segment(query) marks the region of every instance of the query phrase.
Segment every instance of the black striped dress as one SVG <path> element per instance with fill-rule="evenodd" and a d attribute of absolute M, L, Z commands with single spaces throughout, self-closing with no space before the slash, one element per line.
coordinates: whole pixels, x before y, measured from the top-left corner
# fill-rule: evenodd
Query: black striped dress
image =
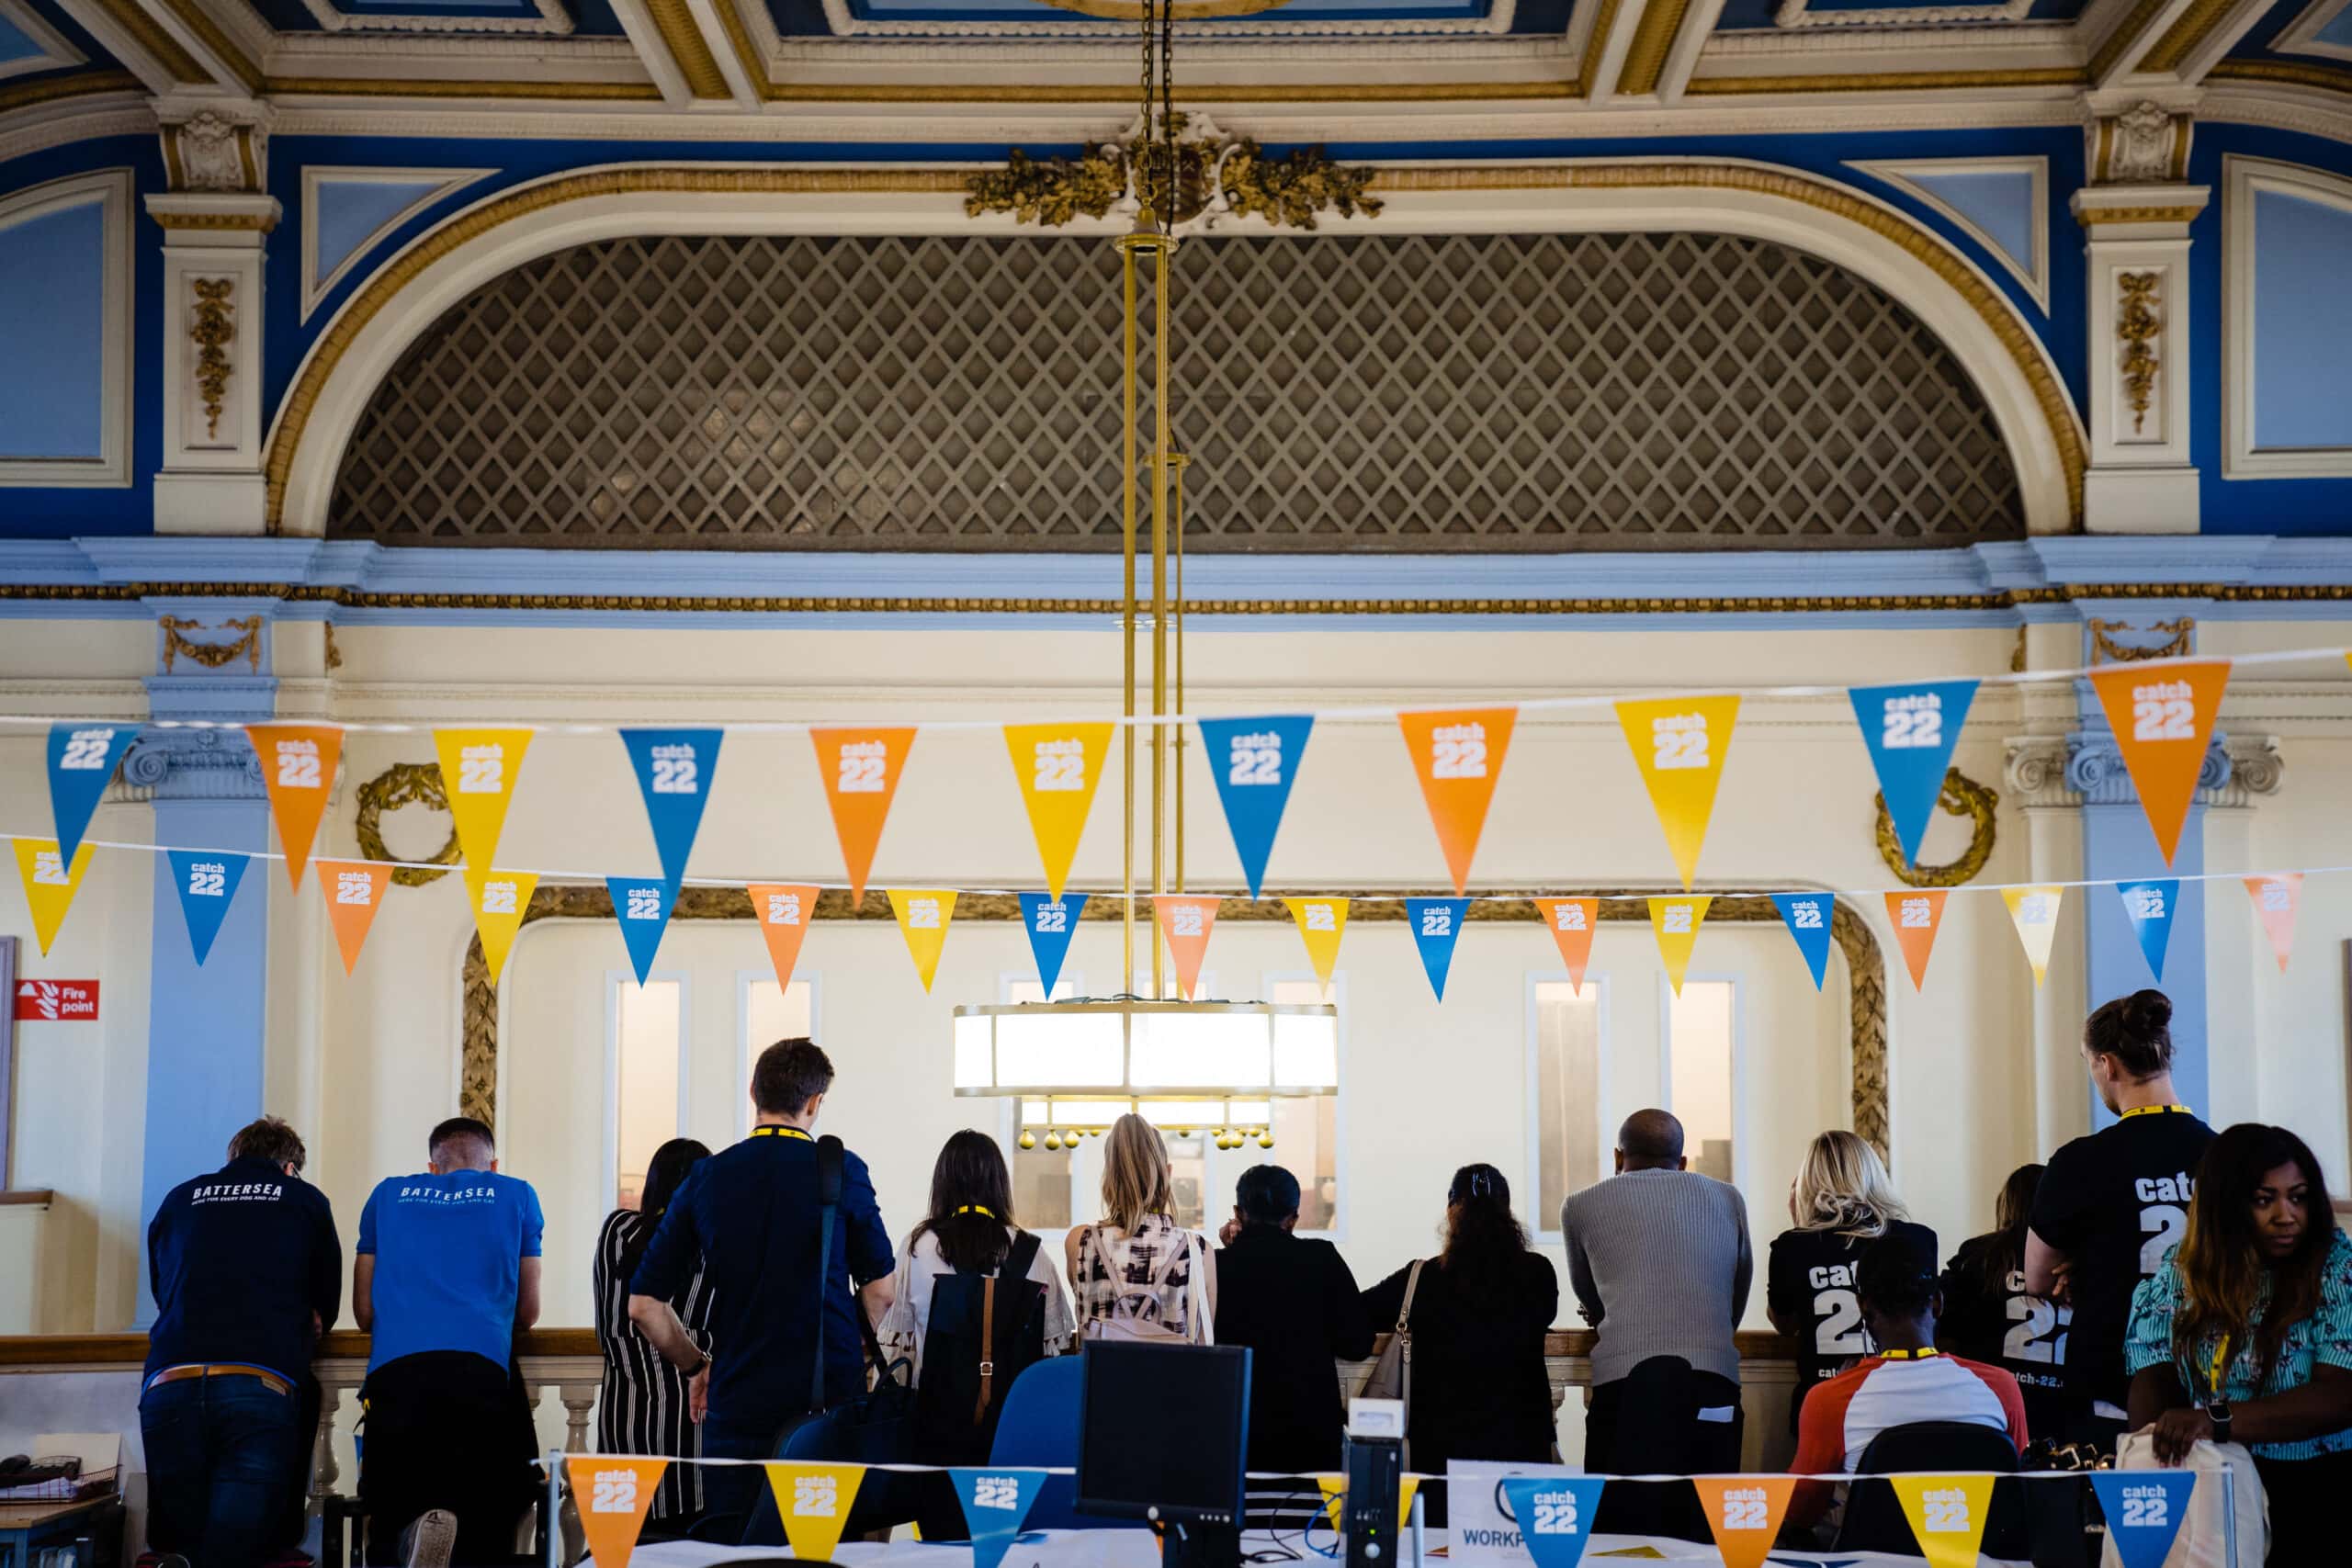
<path fill-rule="evenodd" d="M 597 1448 L 604 1453 L 695 1457 L 700 1454 L 699 1428 L 691 1420 L 685 1375 L 667 1361 L 628 1316 L 628 1278 L 622 1270 L 623 1257 L 647 1224 L 634 1210 L 616 1210 L 604 1222 L 594 1267 L 598 1338 L 605 1367 L 597 1415 Z M 650 1509 L 649 1520 L 685 1521 L 701 1513 L 703 1495 L 698 1466 L 670 1466 Z M 708 1354 L 712 1295 L 698 1269 L 682 1298 L 672 1302 L 697 1347 Z"/>

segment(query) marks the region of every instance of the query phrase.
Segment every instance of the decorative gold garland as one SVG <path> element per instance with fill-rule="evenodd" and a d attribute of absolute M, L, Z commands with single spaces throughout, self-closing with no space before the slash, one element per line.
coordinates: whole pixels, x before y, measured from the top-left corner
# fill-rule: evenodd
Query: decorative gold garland
<path fill-rule="evenodd" d="M 1851 1097 L 1853 1129 L 1884 1155 L 1889 1144 L 1885 966 L 1879 944 L 1867 921 L 1841 901 L 1833 904 L 1832 935 L 1847 961 L 1850 979 Z M 499 1040 L 496 990 L 478 935 L 468 945 L 462 966 L 461 1112 L 496 1126 Z M 541 883 L 523 913 L 523 925 L 547 919 L 611 919 L 614 913 L 609 890 L 601 885 Z M 751 920 L 755 916 L 748 893 L 738 887 L 691 886 L 681 888 L 671 919 Z M 810 918 L 824 920 L 888 921 L 895 919 L 886 894 L 871 889 L 854 908 L 845 889 L 821 892 Z M 1768 895 L 1716 895 L 1708 911 L 1709 922 L 1778 923 L 1782 916 Z M 965 894 L 956 900 L 956 919 L 1013 922 L 1023 918 L 1017 897 L 999 894 Z M 1283 900 L 1228 897 L 1220 900 L 1219 921 L 1285 922 L 1292 918 Z M 1531 900 L 1473 902 L 1466 918 L 1476 922 L 1536 921 L 1541 917 Z M 1647 892 L 1611 891 L 1600 894 L 1600 919 L 1647 922 Z M 1368 900 L 1352 918 L 1369 923 L 1403 920 L 1404 906 L 1386 893 L 1358 892 Z M 1091 899 L 1081 919 L 1106 921 L 1123 918 L 1115 898 Z"/>
<path fill-rule="evenodd" d="M 219 670 L 242 656 L 247 660 L 251 672 L 258 673 L 261 649 L 259 644 L 266 618 L 257 615 L 228 620 L 219 626 L 208 627 L 196 619 L 167 615 L 159 616 L 157 624 L 164 636 L 164 674 L 172 673 L 177 660 L 184 657 L 205 668 Z M 229 643 L 196 642 L 187 637 L 187 632 L 224 632 L 242 629 L 242 636 Z"/>
<path fill-rule="evenodd" d="M 2128 623 L 2091 617 L 2086 624 L 2093 641 L 2094 663 L 2130 662 L 2185 657 L 2190 653 L 2195 624 L 2193 617 L 2184 616 L 2173 621 L 2157 623 L 2146 628 L 2134 627 Z M 2168 637 L 2165 643 L 2144 648 L 2117 642 L 2113 633 L 2142 630 Z"/>
<path fill-rule="evenodd" d="M 386 845 L 379 828 L 382 812 L 410 805 L 423 805 L 447 812 L 448 805 L 438 762 L 423 763 L 395 763 L 357 788 L 355 832 L 362 856 L 381 863 L 412 858 L 394 855 Z M 392 882 L 404 886 L 422 886 L 448 874 L 412 863 L 396 865 L 390 875 Z M 456 866 L 460 859 L 460 848 L 453 818 L 448 838 L 436 852 L 424 859 L 434 866 Z"/>
<path fill-rule="evenodd" d="M 1883 793 L 1874 795 L 1876 816 L 1875 840 L 1879 854 L 1895 876 L 1909 886 L 1949 888 L 1963 885 L 1980 874 L 1989 860 L 1996 845 L 1998 792 L 1967 778 L 1956 767 L 1948 769 L 1938 801 L 1946 813 L 1970 818 L 1973 837 L 1964 852 L 1952 862 L 1939 865 L 1918 865 L 1906 863 Z"/>

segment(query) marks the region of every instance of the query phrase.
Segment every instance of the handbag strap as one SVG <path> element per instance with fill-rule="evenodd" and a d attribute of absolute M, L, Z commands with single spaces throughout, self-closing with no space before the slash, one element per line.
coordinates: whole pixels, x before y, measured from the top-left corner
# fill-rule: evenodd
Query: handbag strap
<path fill-rule="evenodd" d="M 1415 1259 L 1409 1268 L 1407 1284 L 1401 1303 L 1395 1331 L 1398 1334 L 1409 1336 L 1409 1317 L 1419 1280 L 1425 1259 Z"/>
<path fill-rule="evenodd" d="M 1194 1342 L 1207 1347 L 1216 1343 L 1213 1315 L 1207 1307 L 1205 1286 L 1206 1263 L 1198 1233 L 1186 1232 L 1184 1251 L 1189 1260 L 1188 1278 L 1188 1292 L 1192 1298 L 1191 1322 L 1195 1330 Z"/>
<path fill-rule="evenodd" d="M 824 1328 L 832 1242 L 843 1181 L 844 1152 L 839 1138 L 829 1135 L 818 1141 L 817 1164 L 820 1212 L 820 1244 L 816 1271 L 817 1303 L 814 1353 L 809 1408 L 813 1412 L 825 1409 L 826 1338 Z M 854 1302 L 854 1311 L 863 1324 L 864 1311 Z"/>
<path fill-rule="evenodd" d="M 973 1416 L 974 1425 L 982 1423 L 991 1401 L 994 1369 L 994 1314 L 996 1278 L 990 1275 L 982 1280 L 982 1331 L 979 1351 L 978 1393 Z"/>

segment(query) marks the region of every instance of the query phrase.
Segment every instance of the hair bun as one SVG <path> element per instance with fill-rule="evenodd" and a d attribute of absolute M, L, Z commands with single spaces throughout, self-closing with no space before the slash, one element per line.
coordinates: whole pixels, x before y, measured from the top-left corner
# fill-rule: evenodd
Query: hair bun
<path fill-rule="evenodd" d="M 2149 988 L 2132 994 L 2127 1005 L 2127 1016 L 2134 1032 L 2145 1036 L 2166 1028 L 2173 1014 L 2173 1005 L 2167 996 L 2160 990 Z"/>

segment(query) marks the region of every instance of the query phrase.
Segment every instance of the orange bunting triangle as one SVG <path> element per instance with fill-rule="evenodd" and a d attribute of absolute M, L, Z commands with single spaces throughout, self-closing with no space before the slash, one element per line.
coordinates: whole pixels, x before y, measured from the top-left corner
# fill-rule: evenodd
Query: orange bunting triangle
<path fill-rule="evenodd" d="M 2165 864 L 2171 866 L 2232 669 L 2228 660 L 2112 666 L 2093 671 L 2090 676 Z"/>
<path fill-rule="evenodd" d="M 1796 1483 L 1789 1475 L 1714 1475 L 1690 1478 L 1725 1568 L 1759 1568 L 1773 1545 Z"/>
<path fill-rule="evenodd" d="M 65 863 L 57 840 L 14 839 L 14 851 L 40 953 L 46 955 L 89 866 L 94 846 L 85 840 L 78 846 L 70 866 Z"/>
<path fill-rule="evenodd" d="M 1925 976 L 1944 910 L 1948 890 L 1935 889 L 1885 893 L 1884 897 L 1889 918 L 1917 991 L 1923 988 Z"/>
<path fill-rule="evenodd" d="M 1180 996 L 1187 999 L 1193 998 L 1209 935 L 1217 917 L 1220 900 L 1215 896 L 1163 895 L 1153 897 L 1155 920 L 1172 957 Z"/>
<path fill-rule="evenodd" d="M 1572 990 L 1580 995 L 1598 919 L 1599 899 L 1595 897 L 1534 898 L 1539 914 L 1556 942 L 1571 980 Z"/>
<path fill-rule="evenodd" d="M 957 896 L 956 891 L 944 889 L 916 890 L 893 889 L 887 894 L 925 992 L 930 992 L 943 952 L 944 932 L 953 917 Z"/>
<path fill-rule="evenodd" d="M 437 728 L 434 733 L 445 795 L 465 863 L 470 868 L 486 869 L 492 865 L 512 800 L 518 772 L 534 733 L 527 728 Z"/>
<path fill-rule="evenodd" d="M 913 728 L 818 728 L 810 730 L 821 779 L 848 873 L 853 908 L 861 904 L 879 839 L 916 731 Z"/>
<path fill-rule="evenodd" d="M 357 958 L 390 884 L 392 869 L 390 864 L 373 862 L 321 860 L 316 863 L 319 883 L 347 977 L 354 973 Z"/>
<path fill-rule="evenodd" d="M 1329 995 L 1341 937 L 1346 928 L 1350 901 L 1347 897 L 1289 897 L 1284 900 L 1302 938 L 1319 984 Z"/>
<path fill-rule="evenodd" d="M 1399 714 L 1399 722 L 1458 896 L 1463 893 L 1516 720 L 1515 706 L 1479 710 L 1455 710 Z"/>
<path fill-rule="evenodd" d="M 756 919 L 768 950 L 780 988 L 787 990 L 820 890 L 812 885 L 750 885 L 747 888 Z"/>
<path fill-rule="evenodd" d="M 2287 968 L 2293 945 L 2303 877 L 2300 872 L 2246 877 L 2245 881 L 2258 918 L 2271 943 L 2282 975 Z"/>
<path fill-rule="evenodd" d="M 496 985 L 538 880 L 537 873 L 514 873 L 478 870 L 469 863 L 463 876 L 492 985 Z"/>
<path fill-rule="evenodd" d="M 1059 899 L 1102 774 L 1114 726 L 1106 721 L 1091 723 L 1009 725 L 1003 731 L 1017 782 L 1041 855 L 1047 890 L 1052 898 Z"/>
<path fill-rule="evenodd" d="M 1615 709 L 1687 892 L 1691 887 L 1740 704 L 1736 695 L 1619 701 Z"/>
<path fill-rule="evenodd" d="M 337 727 L 269 724 L 246 726 L 246 732 L 256 754 L 286 861 L 290 887 L 297 890 L 334 780 L 344 735 Z"/>
<path fill-rule="evenodd" d="M 1648 903 L 1654 932 L 1673 993 L 1679 997 L 1695 943 L 1695 937 L 1712 902 L 1712 896 L 1687 896 L 1676 897 L 1653 897 Z"/>
<path fill-rule="evenodd" d="M 626 1568 L 669 1462 L 665 1460 L 590 1456 L 571 1458 L 566 1461 L 574 1502 L 589 1551 L 598 1568 Z"/>

